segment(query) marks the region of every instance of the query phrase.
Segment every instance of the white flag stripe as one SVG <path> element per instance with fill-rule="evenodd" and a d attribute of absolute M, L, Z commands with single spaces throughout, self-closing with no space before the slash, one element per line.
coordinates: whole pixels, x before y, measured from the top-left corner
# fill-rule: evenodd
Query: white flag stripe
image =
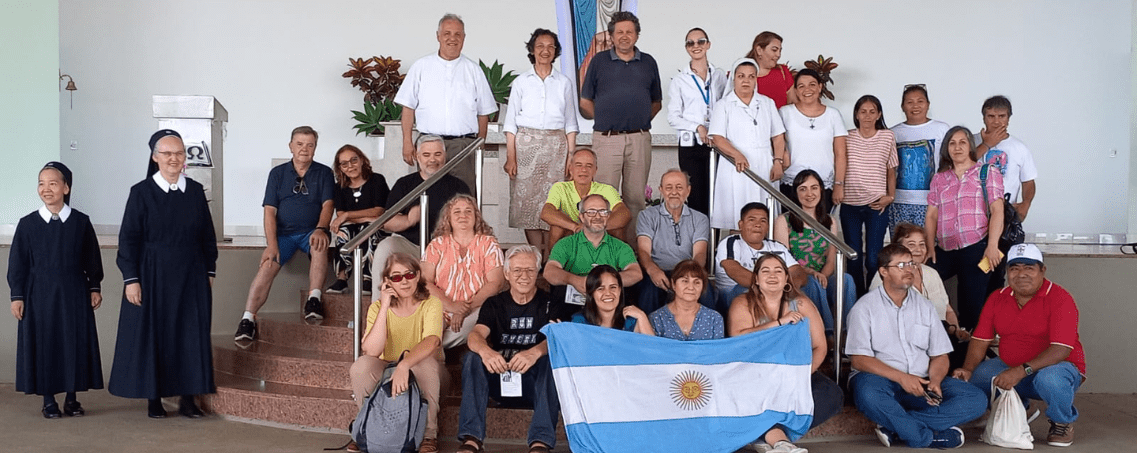
<path fill-rule="evenodd" d="M 672 364 L 620 366 L 568 367 L 554 369 L 565 424 L 646 421 L 720 416 L 725 417 L 752 416 L 768 410 L 801 414 L 812 414 L 813 404 L 810 383 L 810 366 L 760 363 L 734 362 L 714 365 Z M 683 374 L 706 380 L 702 390 L 709 392 L 704 401 L 694 395 L 679 396 L 677 382 Z M 577 399 L 580 392 L 571 386 L 609 389 L 604 398 Z"/>

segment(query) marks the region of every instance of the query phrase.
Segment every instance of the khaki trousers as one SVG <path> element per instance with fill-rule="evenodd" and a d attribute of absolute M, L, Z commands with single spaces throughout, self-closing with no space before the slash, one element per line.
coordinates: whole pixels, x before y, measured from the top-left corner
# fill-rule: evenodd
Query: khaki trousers
<path fill-rule="evenodd" d="M 597 172 L 594 180 L 611 185 L 619 190 L 623 201 L 631 212 L 631 220 L 627 226 L 625 236 L 630 237 L 634 242 L 638 215 L 645 207 L 645 188 L 648 183 L 647 179 L 651 168 L 651 132 L 634 133 L 606 136 L 594 132 L 592 139 L 592 150 L 597 154 Z"/>
<path fill-rule="evenodd" d="M 438 432 L 439 395 L 448 385 L 449 376 L 442 362 L 433 356 L 423 360 L 411 368 L 413 374 L 422 394 L 428 400 L 428 412 L 424 438 L 436 439 Z M 353 391 L 353 398 L 358 407 L 362 407 L 363 401 L 375 388 L 388 362 L 373 356 L 361 355 L 353 364 L 350 369 L 351 386 Z"/>

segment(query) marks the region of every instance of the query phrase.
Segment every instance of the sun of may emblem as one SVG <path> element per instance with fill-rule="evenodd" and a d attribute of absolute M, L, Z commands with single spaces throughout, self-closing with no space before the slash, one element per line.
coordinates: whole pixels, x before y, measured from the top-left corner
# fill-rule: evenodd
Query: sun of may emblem
<path fill-rule="evenodd" d="M 710 380 L 703 374 L 696 371 L 684 371 L 676 376 L 672 381 L 670 390 L 673 402 L 680 407 L 686 410 L 696 410 L 701 408 L 709 402 L 712 392 Z"/>

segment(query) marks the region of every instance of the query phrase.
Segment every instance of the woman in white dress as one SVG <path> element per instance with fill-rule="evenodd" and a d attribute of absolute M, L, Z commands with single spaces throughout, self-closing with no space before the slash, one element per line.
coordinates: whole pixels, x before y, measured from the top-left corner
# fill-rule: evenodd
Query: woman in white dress
<path fill-rule="evenodd" d="M 737 61 L 732 68 L 733 91 L 725 96 L 713 109 L 710 125 L 710 134 L 715 147 L 734 160 L 735 164 L 731 166 L 727 160 L 720 157 L 716 177 L 712 212 L 709 218 L 712 228 L 731 229 L 737 228 L 741 207 L 752 201 L 764 202 L 769 206 L 769 195 L 743 173 L 747 168 L 768 181 L 778 181 L 790 163 L 785 148 L 785 129 L 773 100 L 755 92 L 757 65 L 752 59 L 745 58 Z"/>

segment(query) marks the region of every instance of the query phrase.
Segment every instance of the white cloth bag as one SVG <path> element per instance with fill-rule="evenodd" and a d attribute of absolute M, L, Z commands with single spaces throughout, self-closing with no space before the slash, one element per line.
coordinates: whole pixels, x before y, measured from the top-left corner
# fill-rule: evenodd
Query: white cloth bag
<path fill-rule="evenodd" d="M 1026 410 L 1019 395 L 1013 388 L 1005 391 L 996 387 L 992 378 L 991 387 L 991 412 L 984 433 L 980 436 L 980 440 L 991 445 L 1010 448 L 1033 450 L 1033 439 L 1027 419 Z"/>

